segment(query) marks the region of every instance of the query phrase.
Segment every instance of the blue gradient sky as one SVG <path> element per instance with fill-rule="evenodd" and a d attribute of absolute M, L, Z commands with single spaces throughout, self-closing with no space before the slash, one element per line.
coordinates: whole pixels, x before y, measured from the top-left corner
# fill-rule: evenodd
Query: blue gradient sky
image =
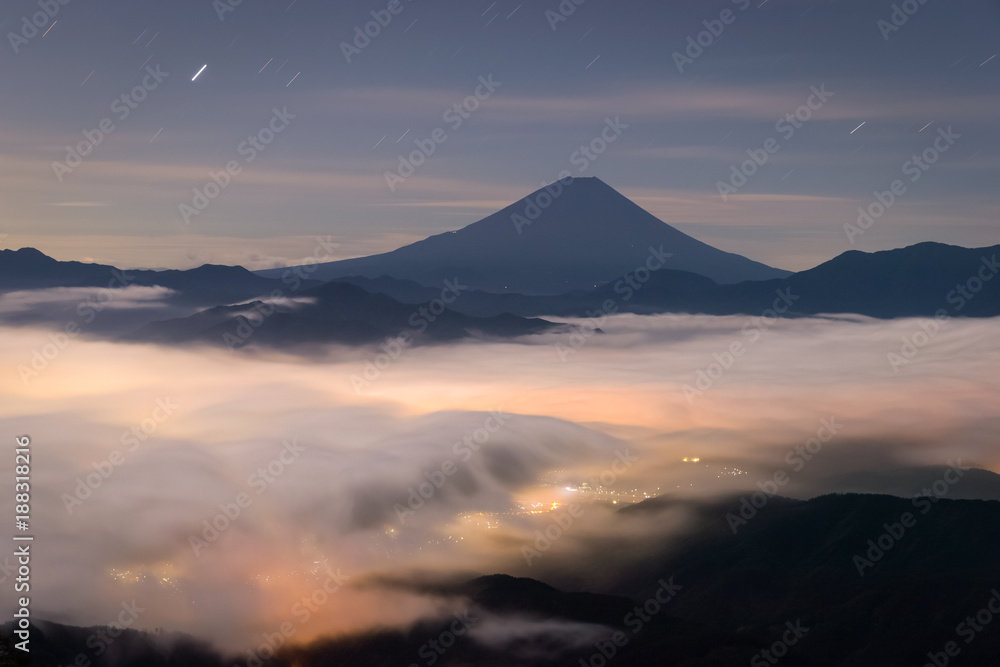
<path fill-rule="evenodd" d="M 973 246 L 997 243 L 1000 57 L 1000 3 L 995 0 L 929 0 L 885 39 L 877 21 L 890 19 L 894 3 L 881 0 L 660 2 L 587 0 L 553 30 L 545 11 L 558 11 L 559 2 L 401 0 L 401 10 L 348 64 L 341 47 L 386 1 L 245 0 L 221 18 L 210 0 L 70 0 L 37 35 L 14 48 L 8 33 L 21 31 L 23 18 L 39 11 L 37 0 L 8 0 L 0 11 L 0 77 L 5 89 L 0 117 L 0 229 L 5 247 L 33 246 L 60 259 L 92 260 L 128 266 L 187 268 L 206 262 L 239 263 L 261 269 L 311 256 L 317 235 L 335 237 L 343 258 L 387 250 L 435 233 L 464 226 L 531 192 L 567 168 L 577 175 L 598 176 L 664 220 L 703 241 L 785 269 L 805 269 L 849 249 L 878 250 L 930 240 Z M 938 129 L 950 126 L 960 137 L 864 235 L 849 243 L 843 227 L 896 179 L 912 156 L 933 145 Z M 437 128 L 445 128 L 448 139 L 394 193 L 383 176 Z M 735 195 L 723 202 L 716 184 L 772 136 L 781 146 Z M 232 159 L 242 170 L 206 209 L 186 224 L 178 208 Z M 51 166 L 107 117 L 116 126 L 61 183 Z M 672 56 L 725 10 L 733 12 L 720 37 L 680 73 Z M 609 116 L 630 126 L 581 174 L 570 156 L 597 137 Z M 443 119 L 444 112 L 476 90 L 479 77 L 491 76 L 502 85 L 454 130 Z M 276 107 L 297 117 L 248 165 L 239 145 L 267 125 Z M 806 103 L 813 85 L 835 94 L 787 139 L 775 129 L 776 121 Z M 171 74 L 122 120 L 111 103 L 141 83 L 148 65 Z"/>

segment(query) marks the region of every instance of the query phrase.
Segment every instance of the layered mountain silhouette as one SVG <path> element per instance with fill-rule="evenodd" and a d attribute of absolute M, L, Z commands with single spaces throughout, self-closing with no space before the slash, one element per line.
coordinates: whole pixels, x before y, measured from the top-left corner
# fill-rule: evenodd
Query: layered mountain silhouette
<path fill-rule="evenodd" d="M 782 283 L 803 296 L 800 306 L 802 312 L 857 313 L 883 318 L 911 316 L 932 316 L 940 309 L 953 316 L 986 317 L 1000 315 L 1000 265 L 996 262 L 1000 256 L 1000 245 L 981 248 L 967 248 L 937 243 L 926 242 L 899 249 L 870 253 L 849 251 L 812 269 L 797 273 Z"/>
<path fill-rule="evenodd" d="M 747 282 L 736 285 L 713 285 L 693 277 L 658 272 L 651 277 L 648 285 L 636 290 L 624 308 L 633 312 L 683 312 L 717 314 L 759 314 L 771 304 L 779 293 L 789 295 L 791 314 L 859 314 L 878 318 L 951 316 L 988 317 L 1000 315 L 1000 279 L 994 280 L 1000 270 L 997 264 L 1000 247 L 966 248 L 937 243 L 922 243 L 900 249 L 870 253 L 849 251 L 816 267 L 779 280 Z M 612 286 L 606 286 L 593 295 L 610 298 L 614 291 Z"/>
<path fill-rule="evenodd" d="M 354 276 L 324 283 L 313 280 L 287 284 L 286 280 L 262 277 L 240 267 L 208 265 L 185 271 L 120 270 L 107 265 L 57 261 L 31 248 L 0 251 L 0 292 L 62 287 L 122 288 L 127 285 L 162 286 L 174 291 L 163 299 L 163 309 L 143 308 L 110 311 L 87 329 L 90 334 L 166 343 L 219 342 L 238 328 L 244 333 L 251 330 L 256 344 L 273 346 L 322 343 L 369 344 L 406 333 L 423 342 L 455 340 L 464 337 L 516 337 L 552 330 L 556 325 L 539 317 L 586 317 L 615 312 L 650 314 L 669 312 L 720 315 L 761 315 L 780 301 L 782 315 L 857 314 L 879 318 L 910 317 L 1000 317 L 1000 247 L 966 248 L 937 243 L 922 243 L 910 247 L 872 253 L 849 251 L 812 269 L 781 278 L 722 284 L 697 273 L 666 268 L 645 272 L 630 271 L 596 287 L 549 295 L 490 292 L 446 277 L 441 284 L 453 286 L 448 305 L 435 303 L 443 288 L 385 275 L 374 278 Z M 8 313 L 4 318 L 9 324 L 64 323 L 78 315 L 77 301 L 60 304 L 45 301 L 33 308 Z M 418 313 L 433 304 L 440 310 L 429 317 Z M 282 296 L 272 305 L 267 297 L 276 294 Z M 260 327 L 252 324 L 266 314 Z"/>
<path fill-rule="evenodd" d="M 653 313 L 673 312 L 724 315 L 738 314 L 759 315 L 783 295 L 787 296 L 788 315 L 859 314 L 877 318 L 949 316 L 991 317 L 1000 315 L 1000 264 L 1000 247 L 966 248 L 937 243 L 923 243 L 901 249 L 869 253 L 849 251 L 812 269 L 779 279 L 725 285 L 691 272 L 663 269 L 652 272 L 643 283 L 630 273 L 592 289 L 551 296 L 500 294 L 471 290 L 452 306 L 458 311 L 479 316 L 508 312 L 523 315 L 583 316 L 604 310 L 609 301 L 618 312 Z M 376 279 L 356 277 L 340 279 L 406 301 L 419 301 L 434 291 L 417 283 L 384 276 Z"/>
<path fill-rule="evenodd" d="M 274 279 L 261 277 L 242 267 L 206 264 L 191 270 L 122 270 L 110 265 L 72 261 L 59 261 L 33 248 L 22 248 L 18 250 L 0 250 L 0 292 L 5 292 L 54 287 L 87 287 L 116 289 L 127 286 L 162 286 L 178 292 L 171 300 L 185 304 L 210 305 L 248 299 L 284 287 L 280 274 Z M 319 285 L 314 280 L 308 284 Z"/>
<path fill-rule="evenodd" d="M 504 314 L 483 318 L 456 313 L 446 308 L 440 291 L 434 300 L 415 305 L 401 303 L 383 294 L 373 294 L 348 283 L 329 282 L 297 293 L 294 298 L 271 301 L 255 300 L 247 303 L 210 308 L 187 317 L 149 323 L 128 336 L 129 340 L 164 343 L 206 343 L 238 348 L 252 340 L 254 344 L 278 347 L 328 343 L 363 345 L 407 336 L 404 346 L 414 343 L 450 341 L 468 337 L 507 338 L 542 333 L 562 326 L 543 320 Z M 451 300 L 455 295 L 445 294 Z"/>
<path fill-rule="evenodd" d="M 492 292 L 475 288 L 461 280 L 443 279 L 441 284 L 453 286 L 448 304 L 434 303 L 442 294 L 442 287 L 384 275 L 376 278 L 353 276 L 325 283 L 261 277 L 241 267 L 208 265 L 185 271 L 120 270 L 107 265 L 57 261 L 31 248 L 0 251 L 0 292 L 62 287 L 121 288 L 128 285 L 161 286 L 174 291 L 162 299 L 162 308 L 140 307 L 111 309 L 86 328 L 89 334 L 167 343 L 222 342 L 226 333 L 251 330 L 256 344 L 275 346 L 325 342 L 364 345 L 408 332 L 418 342 L 454 340 L 463 337 L 514 337 L 549 331 L 556 325 L 540 317 L 590 317 L 613 312 L 731 315 L 762 315 L 780 301 L 780 315 L 856 314 L 879 318 L 910 317 L 1000 317 L 1000 247 L 966 248 L 937 243 L 923 243 L 900 249 L 870 253 L 849 251 L 812 269 L 781 278 L 722 284 L 697 273 L 666 268 L 645 272 L 630 271 L 596 287 L 549 295 Z M 62 303 L 43 300 L 33 307 L 9 312 L 3 317 L 8 324 L 62 324 L 79 316 L 79 296 Z M 430 317 L 418 313 L 431 305 L 440 310 Z M 265 313 L 263 326 L 253 325 Z M 281 297 L 271 306 L 272 295 Z"/>
<path fill-rule="evenodd" d="M 785 277 L 790 274 L 735 254 L 724 252 L 686 235 L 650 214 L 599 179 L 590 177 L 555 183 L 483 219 L 456 231 L 440 234 L 384 254 L 320 264 L 313 276 L 326 281 L 351 276 L 374 278 L 384 276 L 413 281 L 426 286 L 440 286 L 445 279 L 456 279 L 476 290 L 530 294 L 559 294 L 579 289 L 591 289 L 645 265 L 650 257 L 671 269 L 688 271 L 709 277 L 720 284 Z M 280 270 L 259 272 L 262 276 L 277 277 Z"/>
<path fill-rule="evenodd" d="M 254 345 L 285 346 L 331 343 L 366 345 L 407 334 L 410 343 L 450 341 L 468 337 L 509 338 L 544 332 L 562 326 L 538 319 L 529 319 L 504 312 L 481 318 L 452 311 L 441 301 L 442 289 L 421 302 L 403 303 L 381 293 L 370 293 L 352 284 L 307 280 L 261 277 L 241 267 L 206 265 L 190 270 L 121 270 L 109 265 L 58 261 L 32 248 L 0 251 L 0 293 L 62 287 L 120 290 L 128 286 L 162 286 L 174 291 L 162 299 L 162 308 L 139 307 L 104 310 L 99 300 L 81 305 L 79 295 L 64 302 L 45 301 L 5 315 L 8 324 L 79 323 L 88 334 L 137 341 L 167 343 L 205 343 L 241 347 L 252 339 Z M 449 302 L 461 295 L 462 289 L 457 287 L 446 295 Z"/>

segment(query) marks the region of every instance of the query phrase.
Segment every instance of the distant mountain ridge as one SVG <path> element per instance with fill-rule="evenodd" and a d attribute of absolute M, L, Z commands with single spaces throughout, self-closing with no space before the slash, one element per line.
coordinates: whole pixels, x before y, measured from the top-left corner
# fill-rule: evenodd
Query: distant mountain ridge
<path fill-rule="evenodd" d="M 22 248 L 18 250 L 0 250 L 0 292 L 59 287 L 90 287 L 115 289 L 128 286 L 161 286 L 177 291 L 177 301 L 207 305 L 242 300 L 261 295 L 283 287 L 282 274 L 273 279 L 261 277 L 242 267 L 206 264 L 190 270 L 123 270 L 110 265 L 56 260 L 33 248 Z M 320 284 L 314 281 L 307 284 Z"/>
<path fill-rule="evenodd" d="M 373 294 L 348 283 L 330 282 L 301 292 L 292 300 L 267 302 L 258 300 L 247 303 L 209 308 L 187 317 L 149 323 L 128 336 L 129 340 L 164 343 L 204 343 L 239 348 L 248 343 L 276 347 L 332 343 L 363 345 L 407 338 L 398 345 L 448 341 L 471 337 L 508 338 L 547 332 L 565 326 L 538 319 L 528 319 L 508 313 L 482 318 L 449 311 L 440 297 L 422 304 L 404 304 L 384 294 Z"/>
<path fill-rule="evenodd" d="M 387 253 L 317 265 L 314 277 L 325 281 L 350 276 L 377 278 L 384 276 L 413 281 L 428 286 L 440 285 L 443 280 L 457 277 L 473 289 L 501 293 L 508 291 L 532 295 L 557 294 L 594 287 L 651 262 L 672 269 L 694 272 L 724 284 L 786 277 L 790 273 L 709 246 L 659 220 L 599 179 L 590 177 L 552 184 L 487 217 L 458 230 L 436 235 Z M 280 269 L 257 272 L 263 276 L 276 277 Z"/>
<path fill-rule="evenodd" d="M 818 266 L 783 278 L 724 285 L 696 273 L 667 268 L 641 272 L 631 270 L 604 283 L 555 295 L 520 294 L 508 289 L 504 294 L 474 288 L 456 274 L 441 282 L 461 286 L 447 309 L 453 315 L 487 319 L 500 316 L 537 317 L 592 317 L 596 313 L 682 313 L 720 315 L 759 315 L 781 301 L 780 315 L 856 314 L 878 318 L 915 317 L 1000 317 L 1000 310 L 1000 246 L 968 248 L 928 242 L 898 249 L 868 253 L 850 250 Z M 239 267 L 208 265 L 185 271 L 120 270 L 107 265 L 57 261 L 31 248 L 0 251 L 0 292 L 55 287 L 122 287 L 126 285 L 161 285 L 177 292 L 166 299 L 172 305 L 191 307 L 220 306 L 189 320 L 186 326 L 193 329 L 176 340 L 186 339 L 215 317 L 218 323 L 240 315 L 250 300 L 276 294 L 285 297 L 301 297 L 324 284 L 313 279 L 290 285 L 284 280 L 266 278 Z M 433 301 L 441 292 L 441 285 L 432 288 L 412 280 L 383 275 L 375 278 L 349 275 L 332 283 L 360 287 L 365 293 L 387 295 L 396 303 L 391 309 Z M 168 331 L 178 323 L 163 326 L 155 338 L 169 341 Z M 374 322 L 379 318 L 369 311 L 352 320 Z M 338 322 L 353 319 L 341 311 Z M 528 329 L 515 325 L 518 336 Z M 292 313 L 282 313 L 275 321 L 279 322 Z M 289 268 L 276 275 L 287 277 Z M 290 335 L 304 336 L 290 329 Z"/>
<path fill-rule="evenodd" d="M 1000 270 L 1000 245 L 983 248 L 966 248 L 930 242 L 893 250 L 868 253 L 850 250 L 816 267 L 781 279 L 723 285 L 691 272 L 663 269 L 651 272 L 645 282 L 622 277 L 593 289 L 552 296 L 538 296 L 470 291 L 454 304 L 454 310 L 479 316 L 508 312 L 526 316 L 586 316 L 590 313 L 606 311 L 609 302 L 616 311 L 650 314 L 668 312 L 720 315 L 746 314 L 757 315 L 772 305 L 779 294 L 787 295 L 788 315 L 857 314 L 878 318 L 951 316 L 1000 317 L 1000 279 L 994 280 Z M 374 291 L 381 291 L 405 302 L 433 291 L 414 282 L 385 277 L 374 279 L 355 276 L 341 279 Z"/>

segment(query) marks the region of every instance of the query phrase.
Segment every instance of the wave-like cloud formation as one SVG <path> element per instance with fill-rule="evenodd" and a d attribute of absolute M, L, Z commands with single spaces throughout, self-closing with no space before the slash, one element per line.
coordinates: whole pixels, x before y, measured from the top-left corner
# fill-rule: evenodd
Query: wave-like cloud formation
<path fill-rule="evenodd" d="M 27 434 L 32 441 L 33 614 L 51 620 L 82 625 L 110 623 L 133 598 L 143 610 L 136 627 L 167 627 L 213 638 L 228 648 L 253 646 L 287 622 L 297 643 L 323 634 L 408 623 L 421 616 L 459 610 L 461 604 L 384 582 L 505 572 L 602 588 L 630 561 L 669 547 L 669 537 L 691 520 L 681 512 L 648 518 L 615 514 L 620 505 L 656 493 L 711 496 L 758 489 L 784 472 L 781 494 L 804 497 L 832 490 L 876 485 L 890 471 L 958 462 L 999 472 L 998 433 L 996 320 L 952 320 L 932 330 L 926 321 L 850 318 L 765 321 L 734 317 L 624 315 L 601 321 L 602 335 L 554 334 L 508 343 L 470 343 L 407 349 L 358 394 L 349 378 L 362 372 L 371 351 L 338 349 L 314 358 L 208 349 L 178 349 L 74 339 L 30 379 L 9 372 L 0 383 L 0 417 L 9 436 Z M 0 341 L 0 356 L 10 370 L 47 339 L 47 330 L 8 327 Z M 610 546 L 624 541 L 635 547 L 612 557 Z"/>

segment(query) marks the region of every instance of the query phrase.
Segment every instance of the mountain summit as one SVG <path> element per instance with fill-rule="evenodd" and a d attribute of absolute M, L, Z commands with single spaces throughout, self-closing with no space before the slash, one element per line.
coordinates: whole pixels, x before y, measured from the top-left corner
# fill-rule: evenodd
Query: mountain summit
<path fill-rule="evenodd" d="M 616 280 L 642 266 L 683 270 L 697 273 L 724 284 L 786 277 L 789 273 L 710 246 L 683 233 L 653 216 L 599 179 L 591 177 L 556 182 L 499 211 L 460 230 L 439 234 L 387 253 L 319 265 L 312 277 L 328 280 L 350 276 L 374 277 L 387 276 L 433 286 L 456 277 L 470 288 L 494 292 L 512 291 L 527 294 L 559 294 Z M 259 272 L 264 276 L 278 275 L 280 270 Z"/>

